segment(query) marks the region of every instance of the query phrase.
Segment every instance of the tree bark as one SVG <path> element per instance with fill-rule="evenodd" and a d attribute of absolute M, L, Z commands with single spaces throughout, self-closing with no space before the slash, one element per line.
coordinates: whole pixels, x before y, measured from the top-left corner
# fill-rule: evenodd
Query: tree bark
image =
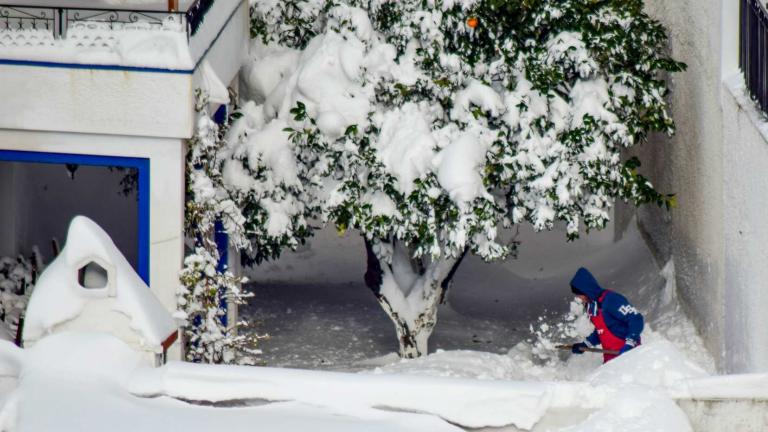
<path fill-rule="evenodd" d="M 366 239 L 367 267 L 365 278 L 366 285 L 371 289 L 383 309 L 394 323 L 398 340 L 399 354 L 402 358 L 416 358 L 427 354 L 429 338 L 437 322 L 438 305 L 444 300 L 445 292 L 464 254 L 458 258 L 447 258 L 424 265 L 420 260 L 414 260 L 406 246 L 400 243 L 381 241 L 384 247 L 377 253 L 372 242 Z M 381 252 L 385 248 L 388 253 Z"/>

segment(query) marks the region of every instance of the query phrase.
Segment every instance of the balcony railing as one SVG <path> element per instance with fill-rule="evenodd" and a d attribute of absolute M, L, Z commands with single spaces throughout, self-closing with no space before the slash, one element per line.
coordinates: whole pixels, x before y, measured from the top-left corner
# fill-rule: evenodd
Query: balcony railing
<path fill-rule="evenodd" d="M 768 113 L 768 13 L 759 0 L 740 0 L 740 68 L 744 74 L 747 90 L 760 107 L 764 113 Z"/>
<path fill-rule="evenodd" d="M 171 21 L 182 26 L 186 31 L 188 40 L 195 35 L 200 27 L 206 14 L 213 4 L 215 0 L 197 0 L 185 11 L 130 10 L 114 9 L 80 8 L 67 8 L 47 6 L 7 5 L 0 5 L 0 31 L 7 30 L 39 30 L 50 31 L 54 37 L 61 38 L 66 37 L 67 29 L 78 23 L 89 22 L 102 23 L 113 29 L 119 26 L 141 22 L 146 22 L 152 27 L 162 28 L 166 22 Z"/>

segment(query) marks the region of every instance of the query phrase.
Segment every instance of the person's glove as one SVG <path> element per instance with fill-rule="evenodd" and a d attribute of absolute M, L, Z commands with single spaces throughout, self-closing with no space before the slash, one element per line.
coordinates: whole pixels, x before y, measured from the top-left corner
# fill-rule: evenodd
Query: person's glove
<path fill-rule="evenodd" d="M 638 343 L 631 339 L 626 339 L 625 343 L 619 352 L 619 355 L 621 355 L 636 347 Z"/>
<path fill-rule="evenodd" d="M 572 353 L 575 354 L 583 354 L 588 346 L 586 343 L 582 342 L 581 343 L 573 344 L 571 348 Z"/>

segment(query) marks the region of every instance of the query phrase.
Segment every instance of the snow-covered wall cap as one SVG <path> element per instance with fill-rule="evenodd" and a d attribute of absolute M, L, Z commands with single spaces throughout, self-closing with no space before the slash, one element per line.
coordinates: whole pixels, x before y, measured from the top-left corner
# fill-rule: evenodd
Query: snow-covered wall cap
<path fill-rule="evenodd" d="M 131 329 L 135 331 L 141 344 L 156 349 L 178 329 L 169 312 L 164 308 L 114 244 L 108 234 L 92 220 L 83 216 L 76 216 L 70 223 L 66 244 L 60 254 L 46 269 L 41 276 L 30 299 L 26 314 L 23 334 L 25 340 L 37 340 L 52 332 L 55 326 L 75 319 L 87 310 L 88 302 L 111 298 L 108 285 L 113 283 L 114 295 L 113 313 L 122 313 L 129 317 Z M 76 275 L 83 264 L 92 261 L 106 268 L 109 280 L 106 288 L 91 289 L 81 286 Z M 95 322 L 107 322 L 111 316 L 106 314 Z"/>
<path fill-rule="evenodd" d="M 201 65 L 201 76 L 200 81 L 201 88 L 209 95 L 209 103 L 220 105 L 228 104 L 230 101 L 229 92 L 226 86 L 218 76 L 213 68 L 207 60 L 204 60 Z"/>

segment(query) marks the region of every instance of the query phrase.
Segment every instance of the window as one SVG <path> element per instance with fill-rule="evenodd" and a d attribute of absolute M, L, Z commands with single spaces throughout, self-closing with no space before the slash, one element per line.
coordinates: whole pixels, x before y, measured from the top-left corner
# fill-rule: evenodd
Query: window
<path fill-rule="evenodd" d="M 760 0 L 741 0 L 740 8 L 739 65 L 744 75 L 747 88 L 751 96 L 765 113 L 768 113 L 768 13 Z"/>

